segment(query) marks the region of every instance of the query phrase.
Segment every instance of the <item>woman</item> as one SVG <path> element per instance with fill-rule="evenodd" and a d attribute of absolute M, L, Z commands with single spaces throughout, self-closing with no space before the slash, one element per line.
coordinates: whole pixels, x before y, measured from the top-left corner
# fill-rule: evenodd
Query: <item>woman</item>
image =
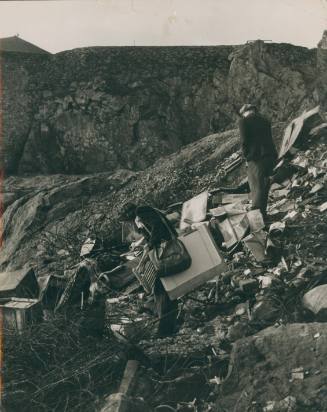
<path fill-rule="evenodd" d="M 125 221 L 134 221 L 140 233 L 144 236 L 146 243 L 145 253 L 147 254 L 144 259 L 148 258 L 148 253 L 150 251 L 154 248 L 160 246 L 161 242 L 171 240 L 173 236 L 177 236 L 177 233 L 175 229 L 163 213 L 162 214 L 159 210 L 147 205 L 141 206 L 137 206 L 132 203 L 128 203 L 123 206 L 123 210 L 120 218 Z M 155 282 L 153 290 L 159 322 L 158 332 L 160 336 L 166 336 L 172 334 L 175 329 L 178 305 L 177 301 L 171 301 L 167 293 L 163 287 L 159 277 L 158 277 Z"/>

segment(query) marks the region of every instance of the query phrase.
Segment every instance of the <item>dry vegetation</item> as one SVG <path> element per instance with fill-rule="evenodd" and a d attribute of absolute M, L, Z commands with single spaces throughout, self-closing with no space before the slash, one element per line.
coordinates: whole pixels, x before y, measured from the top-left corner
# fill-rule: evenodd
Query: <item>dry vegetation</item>
<path fill-rule="evenodd" d="M 60 313 L 51 321 L 32 326 L 21 335 L 9 335 L 5 337 L 4 394 L 4 404 L 8 411 L 70 411 L 93 410 L 101 397 L 110 391 L 119 381 L 124 364 L 123 348 L 111 336 L 100 339 L 83 335 L 83 318 L 78 315 L 70 314 L 69 317 Z"/>

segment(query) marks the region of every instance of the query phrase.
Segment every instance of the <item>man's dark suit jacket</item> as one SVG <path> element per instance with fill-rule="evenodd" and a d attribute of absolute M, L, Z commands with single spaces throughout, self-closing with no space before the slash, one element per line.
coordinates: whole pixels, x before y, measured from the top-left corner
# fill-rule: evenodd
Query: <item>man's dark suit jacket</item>
<path fill-rule="evenodd" d="M 245 158 L 248 161 L 258 160 L 264 157 L 272 157 L 275 161 L 277 158 L 277 152 L 272 138 L 271 123 L 261 115 L 257 114 L 254 114 L 240 119 L 239 124 L 240 135 L 242 151 Z"/>

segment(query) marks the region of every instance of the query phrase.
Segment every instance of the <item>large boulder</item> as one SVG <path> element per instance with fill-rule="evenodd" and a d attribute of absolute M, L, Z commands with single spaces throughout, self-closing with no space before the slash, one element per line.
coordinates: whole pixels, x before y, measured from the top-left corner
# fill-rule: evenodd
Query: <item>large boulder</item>
<path fill-rule="evenodd" d="M 316 287 L 308 292 L 303 296 L 303 303 L 304 307 L 314 314 L 318 320 L 323 321 L 327 321 L 327 283 Z"/>
<path fill-rule="evenodd" d="M 319 102 L 322 110 L 326 112 L 327 110 L 327 30 L 325 30 L 322 38 L 318 44 L 317 53 L 317 77 L 316 98 Z"/>
<path fill-rule="evenodd" d="M 241 412 L 248 410 L 263 410 L 267 405 L 276 404 L 283 401 L 288 396 L 292 396 L 292 404 L 296 403 L 297 411 L 307 410 L 314 411 L 327 411 L 327 404 L 326 400 L 327 392 L 325 383 L 327 379 L 327 366 L 325 361 L 327 354 L 327 323 L 312 323 L 310 324 L 293 324 L 267 328 L 253 336 L 239 340 L 234 344 L 228 374 L 222 386 L 221 394 L 218 399 L 215 410 L 219 411 L 223 410 Z M 265 409 L 268 410 L 280 410 L 278 409 Z"/>
<path fill-rule="evenodd" d="M 53 177 L 52 183 L 47 182 L 37 190 L 33 190 L 36 178 L 26 179 L 26 189 L 21 196 L 7 207 L 3 215 L 3 231 L 4 241 L 0 251 L 0 267 L 4 270 L 14 270 L 22 267 L 27 264 L 38 266 L 38 270 L 43 266 L 49 270 L 49 262 L 57 260 L 58 269 L 61 266 L 59 262 L 68 256 L 79 256 L 79 250 L 83 240 L 88 236 L 87 232 L 100 225 L 106 220 L 106 207 L 104 203 L 101 208 L 98 201 L 97 213 L 87 210 L 87 206 L 94 198 L 107 195 L 121 188 L 136 176 L 133 172 L 121 170 L 113 174 L 97 174 L 89 176 L 71 178 L 60 176 Z M 28 190 L 28 186 L 32 186 L 32 190 Z"/>
<path fill-rule="evenodd" d="M 230 56 L 231 64 L 228 79 L 228 99 L 235 108 L 244 102 L 251 102 L 257 105 L 263 114 L 276 121 L 284 121 L 293 117 L 305 109 L 314 105 L 312 94 L 315 66 L 315 55 L 307 49 L 299 47 L 290 48 L 285 44 L 270 44 L 259 40 L 236 49 Z"/>

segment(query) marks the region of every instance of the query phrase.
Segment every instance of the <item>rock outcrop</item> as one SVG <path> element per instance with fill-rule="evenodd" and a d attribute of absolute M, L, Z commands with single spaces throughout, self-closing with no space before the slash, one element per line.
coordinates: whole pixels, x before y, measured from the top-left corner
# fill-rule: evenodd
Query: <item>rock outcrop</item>
<path fill-rule="evenodd" d="M 129 170 L 118 170 L 113 173 L 100 173 L 82 176 L 73 176 L 61 175 L 25 177 L 8 177 L 4 183 L 4 201 L 6 208 L 3 218 L 3 231 L 5 240 L 0 252 L 0 265 L 1 269 L 20 268 L 26 264 L 38 266 L 38 276 L 45 269 L 48 273 L 52 271 L 57 273 L 63 270 L 65 264 L 78 261 L 80 244 L 90 235 L 97 235 L 104 238 L 117 239 L 121 232 L 118 217 L 121 205 L 127 201 L 148 202 L 162 208 L 173 202 L 186 200 L 205 186 L 215 187 L 220 182 L 216 176 L 223 159 L 238 149 L 238 135 L 236 130 L 206 137 L 183 148 L 180 153 L 171 155 L 159 160 L 151 167 L 144 171 L 135 173 Z M 244 167 L 235 172 L 234 179 L 239 179 Z M 57 259 L 60 250 L 64 255 Z M 233 173 L 228 177 L 233 180 Z"/>
<path fill-rule="evenodd" d="M 323 110 L 327 111 L 327 30 L 325 30 L 322 38 L 318 45 L 317 52 L 317 72 L 318 70 L 317 77 L 318 81 L 317 82 L 317 87 L 316 91 L 317 95 L 317 99 L 321 104 Z"/>
<path fill-rule="evenodd" d="M 255 335 L 238 341 L 234 345 L 229 372 L 222 389 L 222 395 L 219 399 L 216 410 L 234 410 L 235 412 L 249 410 L 279 411 L 326 410 L 326 389 L 321 376 L 327 373 L 324 360 L 326 353 L 327 325 L 319 323 L 295 324 L 277 327 L 273 326 L 263 330 Z M 273 405 L 285 400 L 287 396 L 292 396 L 292 402 L 296 408 L 290 409 L 269 408 L 269 404 Z"/>
<path fill-rule="evenodd" d="M 238 108 L 246 101 L 250 100 L 258 105 L 260 109 L 274 121 L 285 121 L 312 105 L 313 99 L 326 99 L 315 91 L 317 72 L 317 51 L 285 44 L 271 44 L 258 41 L 242 46 L 189 47 L 102 47 L 78 49 L 47 56 L 24 56 L 7 52 L 2 54 L 3 102 L 3 132 L 5 169 L 7 173 L 75 174 L 111 171 L 121 168 L 135 170 L 145 169 L 160 157 L 177 151 L 184 145 L 210 134 L 220 132 L 236 126 Z"/>
<path fill-rule="evenodd" d="M 153 165 L 143 171 L 134 172 L 127 169 L 84 175 L 57 175 L 20 177 L 16 176 L 6 177 L 3 186 L 3 200 L 5 209 L 3 217 L 3 232 L 4 242 L 0 251 L 0 270 L 18 269 L 27 264 L 37 266 L 38 276 L 44 271 L 60 273 L 64 267 L 79 260 L 79 249 L 84 240 L 90 235 L 113 240 L 120 238 L 121 230 L 118 220 L 121 205 L 126 201 L 145 202 L 164 208 L 174 202 L 187 200 L 205 189 L 213 189 L 221 184 L 226 185 L 238 183 L 246 173 L 244 165 L 225 177 L 220 172 L 225 159 L 239 149 L 239 138 L 237 130 L 230 130 L 222 133 L 211 135 L 185 146 L 178 152 L 157 160 Z M 284 123 L 274 125 L 273 132 L 276 142 L 280 141 Z M 63 254 L 58 260 L 58 251 Z"/>
<path fill-rule="evenodd" d="M 106 203 L 98 205 L 97 213 L 92 214 L 88 209 L 95 197 L 107 196 L 123 187 L 135 177 L 133 172 L 125 170 L 120 170 L 112 174 L 95 174 L 90 176 L 76 177 L 55 176 L 51 179 L 47 179 L 36 189 L 38 178 L 31 178 L 24 182 L 24 192 L 16 191 L 10 193 L 13 198 L 11 203 L 7 208 L 3 216 L 3 234 L 4 240 L 0 253 L 0 266 L 5 267 L 19 267 L 36 264 L 39 268 L 47 267 L 47 271 L 51 271 L 51 263 L 59 257 L 61 252 L 65 249 L 65 256 L 79 256 L 78 246 L 74 252 L 73 239 L 89 230 L 92 225 L 101 225 L 101 219 L 105 220 Z M 11 190 L 14 190 L 16 179 L 10 178 Z M 53 255 L 55 243 L 62 245 Z M 20 179 L 18 186 L 23 183 Z M 59 267 L 63 268 L 59 263 Z"/>

